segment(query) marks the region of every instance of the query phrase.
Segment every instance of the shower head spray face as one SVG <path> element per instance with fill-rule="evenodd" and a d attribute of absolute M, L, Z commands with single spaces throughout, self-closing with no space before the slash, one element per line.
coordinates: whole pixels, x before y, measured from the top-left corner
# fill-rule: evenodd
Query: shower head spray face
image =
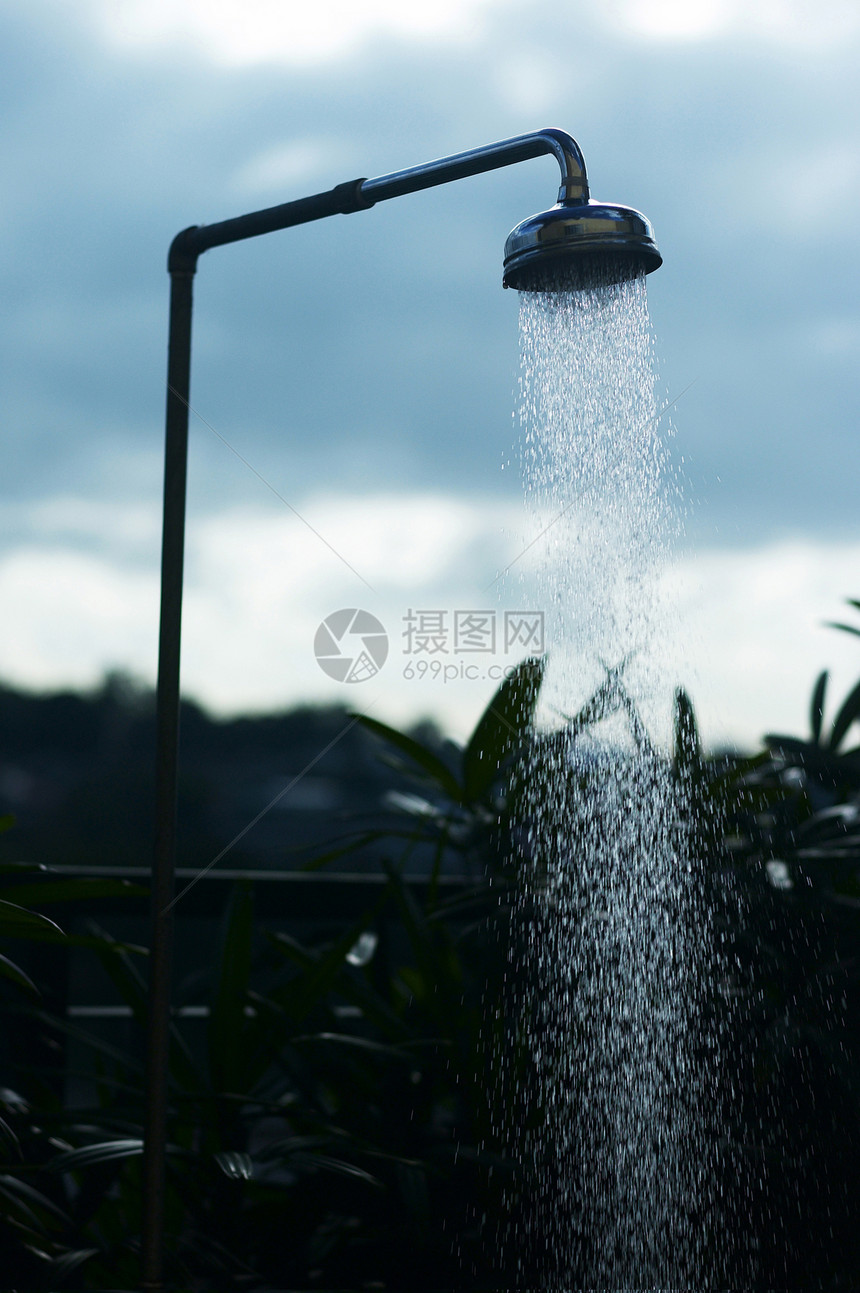
<path fill-rule="evenodd" d="M 581 288 L 597 283 L 610 283 L 652 272 L 662 264 L 650 223 L 641 213 L 631 208 L 594 201 L 578 202 L 560 202 L 550 210 L 530 217 L 518 225 L 508 236 L 505 246 L 503 286 L 522 291 L 546 291 Z"/>

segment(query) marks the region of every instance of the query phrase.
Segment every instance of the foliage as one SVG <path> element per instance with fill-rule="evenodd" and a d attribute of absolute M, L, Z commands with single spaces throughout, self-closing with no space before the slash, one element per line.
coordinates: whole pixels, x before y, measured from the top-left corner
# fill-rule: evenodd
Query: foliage
<path fill-rule="evenodd" d="M 811 693 L 809 737 L 769 735 L 755 758 L 703 757 L 690 701 L 679 692 L 676 719 L 676 763 L 689 787 L 698 850 L 718 882 L 710 894 L 721 938 L 725 1083 L 735 1091 L 725 1194 L 734 1199 L 735 1223 L 753 1237 L 760 1286 L 853 1288 L 860 1263 L 860 1245 L 855 1222 L 860 1190 L 860 747 L 845 747 L 860 718 L 860 684 L 853 688 L 826 723 L 827 673 L 820 674 Z"/>
<path fill-rule="evenodd" d="M 47 1000 L 27 969 L 4 952 L 0 957 L 3 994 L 0 1000 L 8 1024 L 7 1041 L 14 1039 L 15 1069 L 29 1088 L 26 1097 L 12 1087 L 0 1087 L 0 1244 L 5 1275 L 23 1287 L 44 1287 L 50 1272 L 57 1281 L 67 1278 L 90 1254 L 74 1244 L 75 1208 L 54 1187 L 50 1172 L 58 1154 L 72 1148 L 51 1126 L 61 1127 L 66 1121 L 55 1069 L 56 1045 L 53 1035 L 60 1023 L 54 1002 Z M 4 897 L 0 902 L 0 940 L 17 944 L 48 946 L 61 952 L 71 947 L 88 947 L 103 952 L 101 937 L 66 934 L 55 921 L 30 907 L 30 902 L 87 905 L 93 898 L 130 896 L 144 892 L 122 880 L 54 878 L 48 867 L 8 862 L 0 867 Z M 0 830 L 8 829 L 14 823 L 8 816 L 0 820 Z M 122 946 L 123 954 L 144 950 Z M 12 1067 L 7 1056 L 4 1068 Z"/>
<path fill-rule="evenodd" d="M 192 1288 L 503 1287 L 523 1182 L 504 1122 L 542 1117 L 510 1004 L 509 951 L 523 889 L 528 778 L 581 733 L 617 714 L 624 716 L 633 742 L 658 760 L 617 668 L 558 733 L 537 733 L 533 723 L 544 663 L 531 659 L 502 685 L 463 750 L 426 743 L 365 717 L 359 722 L 412 793 L 395 797 L 395 814 L 339 839 L 307 865 L 325 865 L 372 841 L 384 866 L 385 884 L 356 921 L 321 928 L 311 937 L 268 927 L 250 885 L 237 885 L 224 917 L 217 957 L 179 988 L 170 1057 L 170 1133 L 166 1211 L 171 1285 Z M 860 714 L 856 688 L 827 725 L 825 675 L 812 693 L 810 739 L 773 736 L 755 758 L 705 754 L 690 699 L 678 690 L 671 771 L 689 806 L 684 845 L 696 856 L 714 918 L 722 976 L 712 994 L 724 1041 L 722 1082 L 734 1092 L 723 1160 L 728 1206 L 759 1244 L 751 1287 L 850 1287 L 860 1259 L 853 1218 L 858 1200 L 855 1163 L 860 1162 L 860 891 L 860 750 L 845 747 Z M 59 1002 L 39 1000 L 32 966 L 7 958 L 3 1006 L 10 1027 L 39 1040 L 5 1062 L 16 1081 L 0 1093 L 0 1235 L 7 1281 L 22 1287 L 134 1287 L 138 1280 L 143 1108 L 142 1035 L 146 990 L 141 956 L 93 924 L 76 938 L 102 965 L 133 1017 L 127 1046 L 66 1019 Z M 66 936 L 31 909 L 40 897 L 82 903 L 85 891 L 6 867 L 0 934 L 61 945 Z M 46 1057 L 66 1040 L 88 1047 L 88 1101 L 71 1109 Z M 417 888 L 406 875 L 415 856 L 428 860 L 428 883 Z M 554 812 L 567 813 L 574 798 L 561 793 Z M 205 1018 L 182 1011 L 206 1001 Z"/>
<path fill-rule="evenodd" d="M 181 988 L 170 1057 L 170 1136 L 166 1206 L 172 1282 L 197 1287 L 385 1285 L 434 1288 L 495 1278 L 499 1263 L 494 1234 L 482 1221 L 500 1208 L 506 1168 L 493 1145 L 493 1108 L 504 1016 L 491 1002 L 501 992 L 507 958 L 499 933 L 510 860 L 500 816 L 499 788 L 505 769 L 528 741 L 543 665 L 535 660 L 522 665 L 496 695 L 454 768 L 405 735 L 364 720 L 432 801 L 408 799 L 388 840 L 387 882 L 379 898 L 350 928 L 334 928 L 310 946 L 255 922 L 251 887 L 238 885 L 225 915 L 220 950 L 206 990 L 209 1015 L 202 1027 L 180 1016 L 185 995 L 199 1002 L 200 982 Z M 140 1036 L 123 1050 L 44 1010 L 38 1018 L 56 1034 L 88 1041 L 93 1057 L 92 1103 L 68 1111 L 60 1098 L 48 1100 L 35 1070 L 19 1074 L 38 1095 L 38 1123 L 53 1151 L 27 1140 L 15 1177 L 33 1181 L 54 1211 L 36 1243 L 44 1265 L 35 1279 L 31 1252 L 21 1257 L 28 1287 L 55 1287 L 71 1276 L 93 1288 L 136 1284 L 143 1097 Z M 130 1009 L 138 1032 L 144 1022 L 145 982 L 133 952 L 91 925 L 92 948 Z M 416 847 L 434 858 L 430 881 L 421 902 L 401 872 Z M 475 879 L 451 892 L 441 877 L 452 852 Z"/>

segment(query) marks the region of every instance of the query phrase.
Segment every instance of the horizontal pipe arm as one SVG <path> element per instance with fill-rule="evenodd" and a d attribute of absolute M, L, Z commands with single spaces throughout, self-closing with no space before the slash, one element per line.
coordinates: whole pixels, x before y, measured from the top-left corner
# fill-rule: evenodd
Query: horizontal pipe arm
<path fill-rule="evenodd" d="M 376 202 L 521 162 L 538 156 L 550 154 L 556 156 L 561 172 L 560 201 L 588 201 L 589 193 L 584 159 L 576 141 L 565 132 L 551 127 L 543 130 L 505 140 L 362 182 L 360 193 Z"/>
<path fill-rule="evenodd" d="M 168 272 L 194 272 L 198 256 L 210 248 L 254 237 L 341 213 L 346 214 L 372 207 L 375 200 L 366 197 L 361 193 L 362 179 L 342 183 L 331 190 L 209 225 L 193 226 L 180 232 L 173 240 L 168 257 Z"/>
<path fill-rule="evenodd" d="M 375 178 L 349 181 L 328 191 L 210 225 L 193 226 L 179 233 L 169 249 L 168 268 L 171 273 L 194 273 L 198 256 L 210 248 L 342 213 L 347 214 L 370 208 L 378 202 L 548 154 L 556 156 L 561 172 L 560 201 L 588 201 L 589 194 L 585 163 L 576 141 L 562 130 L 548 129 L 512 138 Z"/>

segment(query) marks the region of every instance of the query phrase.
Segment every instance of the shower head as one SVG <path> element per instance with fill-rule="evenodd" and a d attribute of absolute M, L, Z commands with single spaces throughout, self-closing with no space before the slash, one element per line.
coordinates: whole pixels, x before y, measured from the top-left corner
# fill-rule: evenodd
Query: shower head
<path fill-rule="evenodd" d="M 554 155 L 559 164 L 561 182 L 555 208 L 525 220 L 509 234 L 505 247 L 503 286 L 528 291 L 550 290 L 559 286 L 585 286 L 590 282 L 612 282 L 655 270 L 662 262 L 648 220 L 635 209 L 591 200 L 585 163 L 579 144 L 568 133 L 552 127 L 437 160 L 399 172 L 357 182 L 356 201 L 363 206 L 546 154 Z M 339 205 L 336 210 L 358 209 Z"/>
<path fill-rule="evenodd" d="M 547 291 L 563 287 L 576 289 L 597 283 L 612 283 L 656 270 L 662 263 L 650 223 L 641 213 L 631 208 L 589 200 L 587 190 L 584 197 L 571 201 L 563 198 L 550 210 L 530 217 L 518 225 L 508 236 L 505 246 L 503 286 L 522 291 Z"/>

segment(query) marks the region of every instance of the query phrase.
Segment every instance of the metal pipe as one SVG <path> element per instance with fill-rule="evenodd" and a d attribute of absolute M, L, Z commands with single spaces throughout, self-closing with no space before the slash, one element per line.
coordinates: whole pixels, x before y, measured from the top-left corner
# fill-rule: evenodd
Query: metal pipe
<path fill-rule="evenodd" d="M 141 1287 L 148 1290 L 164 1289 L 164 1196 L 169 1092 L 168 1079 L 172 921 L 170 906 L 174 892 L 180 697 L 180 658 L 193 280 L 199 256 L 208 249 L 334 215 L 366 210 L 378 202 L 548 154 L 556 157 L 562 174 L 558 202 L 585 204 L 590 200 L 585 163 L 577 143 L 565 132 L 552 128 L 513 138 L 372 179 L 353 180 L 321 193 L 207 226 L 193 226 L 176 234 L 167 259 L 171 279 L 161 584 L 161 610 L 157 699 L 156 802 L 157 821 L 152 890 L 152 921 L 147 1052 Z"/>
<path fill-rule="evenodd" d="M 144 1136 L 142 1242 L 142 1289 L 163 1289 L 164 1209 L 170 1016 L 170 993 L 177 802 L 180 694 L 180 654 L 185 522 L 193 280 L 194 268 L 172 269 L 169 324 L 162 542 L 159 660 L 156 708 L 156 839 L 151 891 L 151 935 Z"/>
<path fill-rule="evenodd" d="M 557 201 L 588 201 L 589 193 L 585 162 L 578 144 L 569 134 L 553 128 L 501 141 L 362 182 L 361 194 L 377 202 L 549 154 L 556 156 L 561 172 L 561 183 Z"/>

